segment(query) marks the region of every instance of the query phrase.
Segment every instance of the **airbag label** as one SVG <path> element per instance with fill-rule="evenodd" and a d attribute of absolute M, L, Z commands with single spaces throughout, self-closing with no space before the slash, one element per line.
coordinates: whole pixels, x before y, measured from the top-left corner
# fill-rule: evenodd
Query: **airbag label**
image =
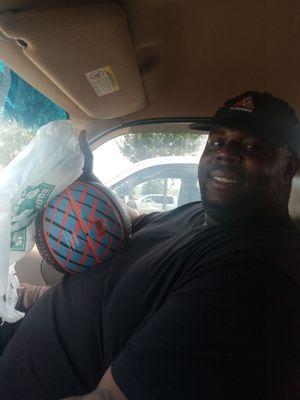
<path fill-rule="evenodd" d="M 90 84 L 96 93 L 99 97 L 115 92 L 121 90 L 110 66 L 105 66 L 105 67 L 89 72 L 85 74 Z"/>

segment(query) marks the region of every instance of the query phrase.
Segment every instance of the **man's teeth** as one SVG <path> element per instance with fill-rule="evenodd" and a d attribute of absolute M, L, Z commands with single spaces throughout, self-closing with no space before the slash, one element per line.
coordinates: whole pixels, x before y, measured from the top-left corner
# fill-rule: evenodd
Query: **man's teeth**
<path fill-rule="evenodd" d="M 222 177 L 213 177 L 213 179 L 219 182 L 228 183 L 239 183 L 239 181 L 232 179 L 230 179 Z"/>

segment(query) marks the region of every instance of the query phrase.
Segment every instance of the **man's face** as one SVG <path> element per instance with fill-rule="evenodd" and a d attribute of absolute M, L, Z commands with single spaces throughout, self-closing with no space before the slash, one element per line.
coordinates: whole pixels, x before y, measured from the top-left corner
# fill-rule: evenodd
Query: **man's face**
<path fill-rule="evenodd" d="M 245 216 L 249 216 L 264 213 L 269 214 L 281 207 L 286 209 L 289 195 L 291 179 L 294 173 L 294 163 L 288 150 L 282 147 L 275 147 L 261 138 L 233 129 L 219 128 L 211 131 L 199 165 L 199 180 L 202 197 L 205 209 L 208 214 L 221 213 L 230 215 L 234 213 Z"/>

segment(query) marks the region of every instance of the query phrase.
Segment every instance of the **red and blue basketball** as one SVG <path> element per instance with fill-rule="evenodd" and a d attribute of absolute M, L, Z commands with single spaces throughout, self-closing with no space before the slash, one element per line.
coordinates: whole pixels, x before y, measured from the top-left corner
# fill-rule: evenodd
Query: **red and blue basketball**
<path fill-rule="evenodd" d="M 75 273 L 86 271 L 99 265 L 120 250 L 126 243 L 130 235 L 131 226 L 130 219 L 126 211 L 116 196 L 102 184 L 76 181 L 59 195 L 52 199 L 38 217 L 36 221 L 36 243 L 39 251 L 46 262 L 62 272 Z"/>

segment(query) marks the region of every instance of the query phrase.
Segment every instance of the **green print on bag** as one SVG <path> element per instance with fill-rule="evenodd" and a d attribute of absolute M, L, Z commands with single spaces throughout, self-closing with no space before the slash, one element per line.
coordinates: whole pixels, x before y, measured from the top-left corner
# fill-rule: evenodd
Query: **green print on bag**
<path fill-rule="evenodd" d="M 11 237 L 10 250 L 13 251 L 25 251 L 26 245 L 26 228 L 23 229 L 16 232 L 11 233 Z"/>
<path fill-rule="evenodd" d="M 41 183 L 40 185 L 36 186 L 28 186 L 23 192 L 19 201 L 15 206 L 13 210 L 12 218 L 11 223 L 11 243 L 10 248 L 14 251 L 24 251 L 26 246 L 26 228 L 31 224 L 35 217 L 36 211 L 44 208 L 50 195 L 56 186 L 45 183 Z"/>

